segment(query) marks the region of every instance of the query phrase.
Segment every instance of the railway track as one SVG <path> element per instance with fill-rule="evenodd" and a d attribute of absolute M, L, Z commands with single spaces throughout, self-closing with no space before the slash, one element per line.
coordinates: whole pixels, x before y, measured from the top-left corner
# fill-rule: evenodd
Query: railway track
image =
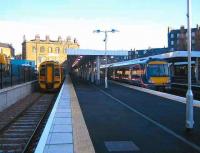
<path fill-rule="evenodd" d="M 30 146 L 33 142 L 33 137 L 35 140 L 35 135 L 38 135 L 40 129 L 41 131 L 41 125 L 42 125 L 46 115 L 47 115 L 52 103 L 54 102 L 55 94 L 44 94 L 38 99 L 28 108 L 19 116 L 12 121 L 3 131 L 0 131 L 0 153 L 20 153 L 31 152 L 31 150 L 27 151 Z"/>
<path fill-rule="evenodd" d="M 187 84 L 176 83 L 172 83 L 172 88 L 170 92 L 168 93 L 174 94 L 176 95 L 185 97 L 187 90 L 188 89 Z M 200 100 L 200 87 L 198 86 L 192 86 L 192 90 L 194 98 L 198 100 Z"/>

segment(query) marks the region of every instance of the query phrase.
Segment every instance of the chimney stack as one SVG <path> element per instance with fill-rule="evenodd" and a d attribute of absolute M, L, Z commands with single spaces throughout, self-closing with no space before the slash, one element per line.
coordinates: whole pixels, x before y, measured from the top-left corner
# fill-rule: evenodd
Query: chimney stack
<path fill-rule="evenodd" d="M 26 39 L 26 36 L 24 34 L 23 36 L 23 40 L 25 43 Z"/>
<path fill-rule="evenodd" d="M 184 31 L 184 26 L 182 25 L 180 29 L 182 31 Z"/>
<path fill-rule="evenodd" d="M 50 41 L 50 39 L 49 35 L 46 35 L 46 41 Z"/>
<path fill-rule="evenodd" d="M 71 37 L 69 35 L 66 40 L 68 41 L 66 42 L 70 42 L 71 41 Z"/>
<path fill-rule="evenodd" d="M 59 43 L 61 40 L 62 42 L 62 39 L 60 35 L 58 38 Z"/>
<path fill-rule="evenodd" d="M 77 43 L 77 39 L 75 37 L 74 39 L 74 43 Z"/>
<path fill-rule="evenodd" d="M 35 39 L 36 41 L 40 41 L 40 37 L 38 33 L 36 36 L 35 34 Z"/>

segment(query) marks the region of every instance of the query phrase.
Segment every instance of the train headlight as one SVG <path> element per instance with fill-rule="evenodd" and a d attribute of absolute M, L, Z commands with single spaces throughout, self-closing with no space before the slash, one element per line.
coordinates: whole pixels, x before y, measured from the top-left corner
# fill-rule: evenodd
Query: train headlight
<path fill-rule="evenodd" d="M 153 83 L 153 82 L 150 78 L 148 81 L 149 83 Z"/>
<path fill-rule="evenodd" d="M 171 81 L 170 77 L 167 82 L 168 83 L 172 82 Z"/>

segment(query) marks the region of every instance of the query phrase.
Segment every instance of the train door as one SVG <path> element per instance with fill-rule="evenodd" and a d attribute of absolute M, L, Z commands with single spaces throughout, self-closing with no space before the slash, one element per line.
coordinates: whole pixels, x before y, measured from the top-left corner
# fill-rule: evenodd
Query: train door
<path fill-rule="evenodd" d="M 47 64 L 46 67 L 46 83 L 47 89 L 53 88 L 54 74 L 54 68 L 53 64 Z"/>

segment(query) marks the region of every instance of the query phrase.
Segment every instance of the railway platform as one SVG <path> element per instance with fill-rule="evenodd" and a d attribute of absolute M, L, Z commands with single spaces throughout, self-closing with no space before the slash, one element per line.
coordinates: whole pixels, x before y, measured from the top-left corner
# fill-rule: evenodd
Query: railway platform
<path fill-rule="evenodd" d="M 104 89 L 104 85 L 99 87 L 80 80 L 74 79 L 74 83 L 76 91 L 83 114 L 96 152 L 99 153 L 108 153 L 112 152 L 123 153 L 186 153 L 193 153 L 200 152 L 200 145 L 199 141 L 200 137 L 200 118 L 199 101 L 195 100 L 194 114 L 195 124 L 193 131 L 189 133 L 185 131 L 185 107 L 184 98 L 168 94 L 123 84 L 119 83 L 110 82 L 108 89 Z"/>
<path fill-rule="evenodd" d="M 77 99 L 76 94 L 69 76 L 66 76 L 66 79 L 63 84 L 55 103 L 47 122 L 47 123 L 39 141 L 39 142 L 35 151 L 35 153 L 75 153 L 73 152 L 80 153 L 93 153 L 95 152 L 88 132 L 85 122 L 83 118 L 81 110 Z"/>
<path fill-rule="evenodd" d="M 200 101 L 196 100 L 194 102 L 194 115 L 195 125 L 193 131 L 187 132 L 185 128 L 185 98 L 160 92 L 115 82 L 109 82 L 109 88 L 104 90 L 104 85 L 97 86 L 91 83 L 75 78 L 71 78 L 67 77 L 61 89 L 48 121 L 35 152 L 38 153 L 51 153 L 55 152 L 64 153 L 88 153 L 92 152 L 101 153 L 159 153 L 196 153 L 200 152 Z"/>

